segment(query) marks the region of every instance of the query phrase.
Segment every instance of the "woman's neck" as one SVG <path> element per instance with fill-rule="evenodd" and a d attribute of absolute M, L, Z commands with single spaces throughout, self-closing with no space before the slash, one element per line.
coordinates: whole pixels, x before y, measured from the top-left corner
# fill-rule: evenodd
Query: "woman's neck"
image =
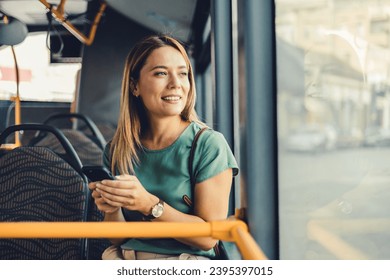
<path fill-rule="evenodd" d="M 152 150 L 156 150 L 165 148 L 169 146 L 178 139 L 178 138 L 189 124 L 189 122 L 182 120 L 180 116 L 176 118 L 169 118 L 161 119 L 157 121 L 151 121 L 149 124 L 149 128 L 144 135 L 141 140 L 142 144 L 147 148 Z"/>

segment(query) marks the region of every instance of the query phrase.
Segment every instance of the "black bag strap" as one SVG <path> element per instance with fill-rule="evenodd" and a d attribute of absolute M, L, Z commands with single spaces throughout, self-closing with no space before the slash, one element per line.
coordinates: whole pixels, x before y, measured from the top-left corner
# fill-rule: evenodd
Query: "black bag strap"
<path fill-rule="evenodd" d="M 203 132 L 208 129 L 208 127 L 204 127 L 197 132 L 193 140 L 190 151 L 190 155 L 188 161 L 188 171 L 190 176 L 191 190 L 191 194 L 192 200 L 187 194 L 183 195 L 182 199 L 187 205 L 188 206 L 192 208 L 193 207 L 193 203 L 195 186 L 196 183 L 194 174 L 193 169 L 193 163 L 195 151 L 197 144 L 198 139 Z"/>
<path fill-rule="evenodd" d="M 191 186 L 192 192 L 193 192 L 195 185 L 195 178 L 193 172 L 193 163 L 195 151 L 197 144 L 198 139 L 203 132 L 208 129 L 208 127 L 204 127 L 197 132 L 193 140 L 191 147 L 188 165 L 190 177 Z M 194 197 L 193 195 L 192 198 Z"/>
<path fill-rule="evenodd" d="M 197 142 L 200 136 L 204 131 L 208 129 L 208 127 L 204 127 L 198 131 L 193 140 L 190 152 L 189 160 L 188 165 L 190 177 L 191 187 L 192 197 L 192 201 L 188 196 L 184 195 L 183 198 L 184 201 L 188 206 L 193 207 L 194 194 L 195 188 L 195 183 L 196 185 L 193 169 L 193 163 L 195 151 L 197 144 Z M 222 255 L 221 254 L 219 246 L 219 241 L 213 248 L 217 259 L 218 258 Z"/>

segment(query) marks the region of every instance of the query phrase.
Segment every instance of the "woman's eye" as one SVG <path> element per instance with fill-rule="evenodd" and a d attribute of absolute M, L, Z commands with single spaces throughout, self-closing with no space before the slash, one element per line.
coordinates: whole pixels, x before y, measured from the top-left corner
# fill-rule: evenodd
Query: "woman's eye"
<path fill-rule="evenodd" d="M 158 76 L 164 76 L 168 74 L 165 72 L 156 72 L 155 75 Z"/>
<path fill-rule="evenodd" d="M 183 72 L 179 74 L 182 76 L 188 76 L 188 73 L 187 72 Z"/>

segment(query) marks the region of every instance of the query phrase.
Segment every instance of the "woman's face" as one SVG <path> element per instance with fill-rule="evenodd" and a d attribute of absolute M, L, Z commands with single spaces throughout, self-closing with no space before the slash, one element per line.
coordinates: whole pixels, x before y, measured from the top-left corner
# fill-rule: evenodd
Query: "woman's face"
<path fill-rule="evenodd" d="M 165 46 L 154 50 L 147 59 L 145 64 L 140 72 L 140 77 L 133 93 L 141 98 L 148 113 L 150 119 L 158 119 L 175 116 L 179 116 L 185 107 L 190 87 L 187 65 L 184 58 L 180 52 L 174 48 L 169 46 Z"/>

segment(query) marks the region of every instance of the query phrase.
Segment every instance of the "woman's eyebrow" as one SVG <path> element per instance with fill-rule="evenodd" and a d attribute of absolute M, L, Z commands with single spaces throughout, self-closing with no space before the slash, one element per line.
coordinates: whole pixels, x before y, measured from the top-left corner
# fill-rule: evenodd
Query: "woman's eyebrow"
<path fill-rule="evenodd" d="M 157 65 L 153 67 L 149 70 L 152 71 L 156 69 L 168 69 L 168 67 L 163 65 Z M 179 69 L 187 69 L 187 66 L 186 65 L 182 65 L 177 67 Z"/>
<path fill-rule="evenodd" d="M 168 69 L 168 67 L 167 66 L 159 65 L 158 65 L 153 67 L 152 66 L 151 71 L 152 71 L 156 69 Z"/>

